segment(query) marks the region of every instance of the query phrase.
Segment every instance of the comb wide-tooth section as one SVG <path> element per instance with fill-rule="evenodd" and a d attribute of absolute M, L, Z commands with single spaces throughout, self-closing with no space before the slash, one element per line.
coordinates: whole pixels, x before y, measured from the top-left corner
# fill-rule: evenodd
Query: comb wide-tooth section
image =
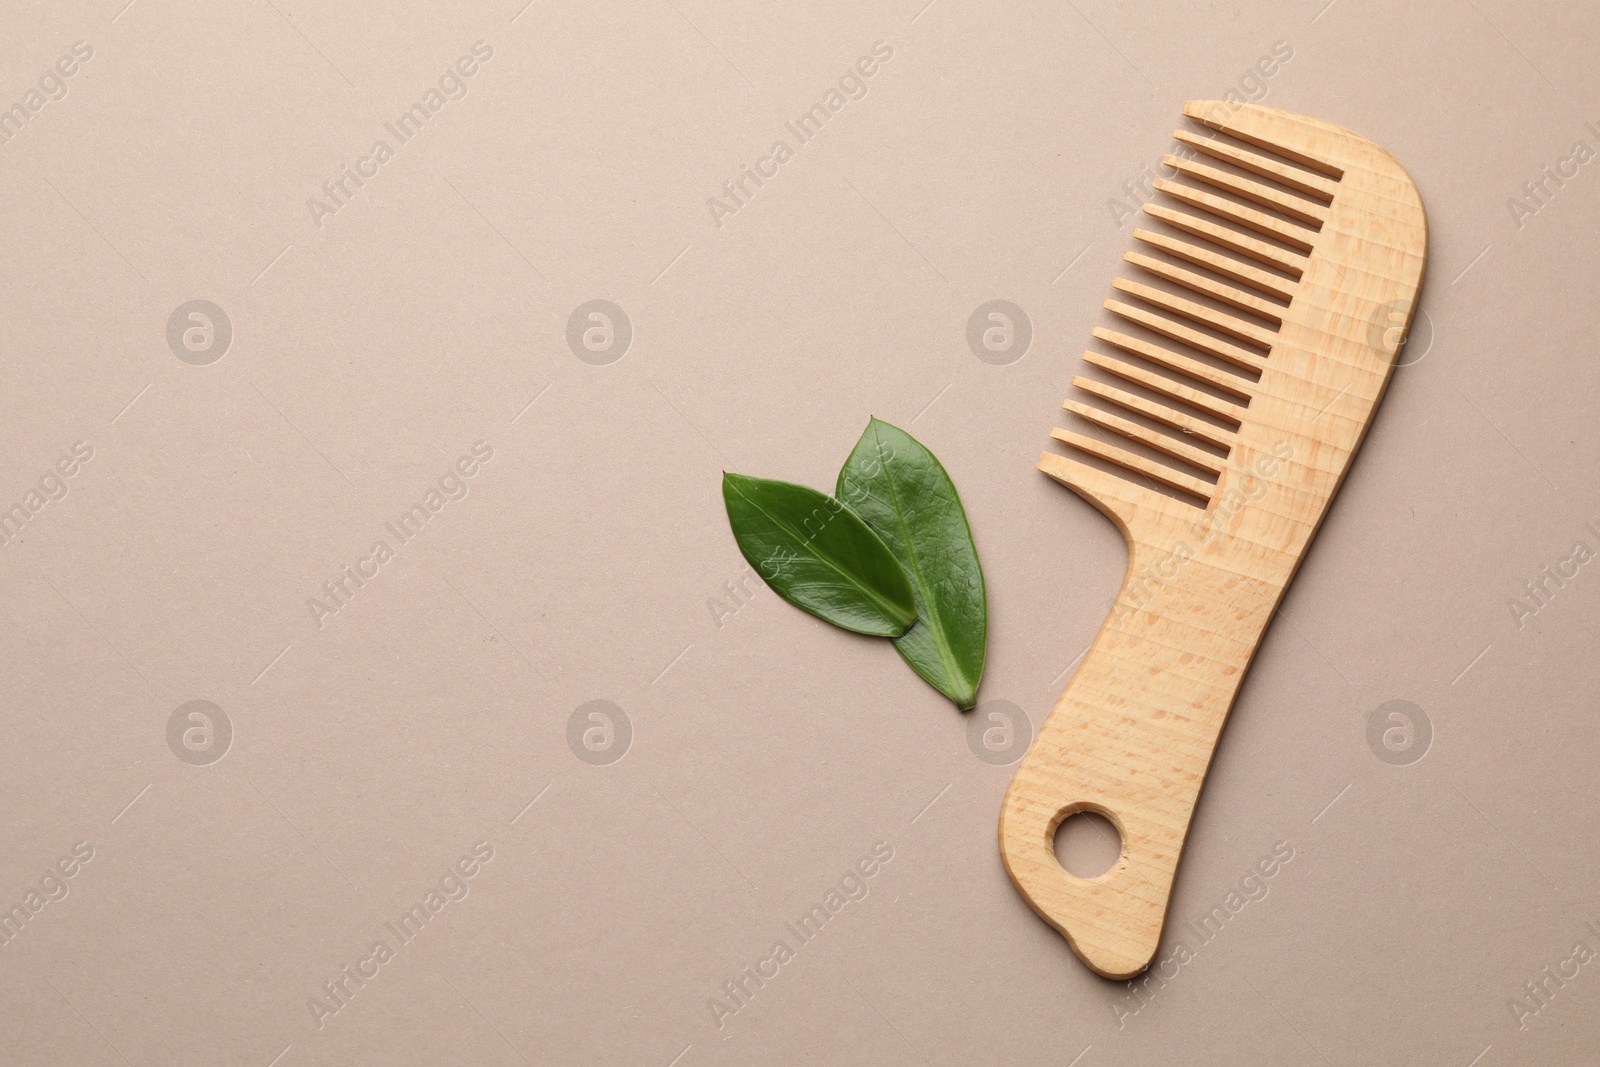
<path fill-rule="evenodd" d="M 1075 375 L 1072 385 L 1101 399 L 1224 449 L 1230 449 L 1235 439 L 1234 433 L 1176 409 L 1091 379 Z M 1220 465 L 1213 467 L 1207 466 L 1220 472 Z M 1065 403 L 1070 406 L 1075 402 L 1069 400 Z"/>
<path fill-rule="evenodd" d="M 1073 431 L 1057 428 L 1051 432 L 1055 439 L 1076 448 L 1080 451 L 1144 476 L 1158 482 L 1208 500 L 1215 486 L 1164 464 L 1152 461 L 1143 456 Z"/>
<path fill-rule="evenodd" d="M 1228 305 L 1255 315 L 1276 325 L 1281 323 L 1284 307 L 1258 296 L 1187 269 L 1140 253 L 1130 251 L 1123 254 L 1125 260 L 1156 276 Z"/>
<path fill-rule="evenodd" d="M 1320 174 L 1309 173 L 1278 160 L 1179 128 L 1173 134 L 1174 138 L 1212 157 L 1273 180 L 1291 189 L 1326 201 L 1332 201 L 1338 183 Z"/>
<path fill-rule="evenodd" d="M 1133 238 L 1167 253 L 1213 271 L 1223 277 L 1249 285 L 1265 293 L 1288 300 L 1294 295 L 1295 283 L 1233 257 L 1220 254 L 1197 245 L 1147 230 L 1134 229 Z"/>
<path fill-rule="evenodd" d="M 1111 283 L 1114 287 L 1152 305 L 1177 314 L 1217 331 L 1257 346 L 1264 350 L 1270 350 L 1276 332 L 1224 313 L 1216 311 L 1203 304 L 1177 297 L 1149 286 L 1117 278 Z"/>
<path fill-rule="evenodd" d="M 1125 477 L 1110 473 L 1082 462 L 1054 452 L 1046 452 L 1038 459 L 1040 471 L 1082 496 L 1121 527 L 1167 499 L 1159 493 Z"/>
<path fill-rule="evenodd" d="M 1213 454 L 1163 433 L 1157 432 L 1127 419 L 1071 399 L 1064 402 L 1065 408 L 1104 428 L 1141 442 L 1158 451 L 1197 467 L 1219 475 L 1223 469 L 1223 461 Z M 1209 495 L 1209 485 L 1204 495 Z"/>
<path fill-rule="evenodd" d="M 1229 109 L 1229 105 L 1214 106 L 1214 102 L 1190 102 L 1184 106 L 1184 115 L 1209 127 L 1340 182 L 1345 168 L 1327 159 L 1318 147 L 1333 147 L 1330 140 L 1349 135 L 1349 131 L 1328 123 L 1312 120 L 1276 109 L 1252 105 Z M 1317 146 L 1316 139 L 1326 137 L 1329 142 L 1323 146 Z M 1309 139 L 1306 130 L 1316 130 Z"/>
<path fill-rule="evenodd" d="M 1187 831 L 1221 729 L 1269 622 L 1364 435 L 1395 366 L 1394 325 L 1409 322 L 1426 262 L 1426 221 L 1416 188 L 1391 156 L 1362 137 L 1329 123 L 1257 105 L 1195 100 L 1183 112 L 1216 132 L 1175 134 L 1198 158 L 1166 160 L 1178 178 L 1156 183 L 1158 200 L 1143 207 L 1150 217 L 1195 239 L 1177 238 L 1154 227 L 1133 232 L 1145 250 L 1124 257 L 1148 277 L 1115 280 L 1106 307 L 1127 329 L 1093 328 L 1093 338 L 1118 354 L 1086 350 L 1083 361 L 1119 384 L 1078 376 L 1063 407 L 1092 433 L 1057 428 L 1051 435 L 1069 453 L 1045 452 L 1038 467 L 1110 515 L 1127 540 L 1130 564 L 1114 608 L 1019 766 L 1002 807 L 999 842 L 1007 872 L 1026 900 L 1095 972 L 1112 979 L 1134 978 L 1156 956 Z M 1070 875 L 1057 862 L 1052 843 L 1061 821 L 1078 811 L 1098 811 L 1118 827 L 1123 852 L 1109 871 L 1091 880 Z"/>
<path fill-rule="evenodd" d="M 1175 227 L 1298 277 L 1302 275 L 1306 266 L 1306 256 L 1280 248 L 1276 245 L 1242 234 L 1238 231 L 1181 211 L 1174 210 L 1152 202 L 1144 204 L 1142 208 L 1145 212 Z"/>
<path fill-rule="evenodd" d="M 1316 229 L 1320 229 L 1327 216 L 1325 205 L 1198 162 L 1169 155 L 1164 157 L 1163 164 L 1187 176 L 1276 210 Z"/>
<path fill-rule="evenodd" d="M 1275 218 L 1263 212 L 1237 204 L 1224 198 L 1167 179 L 1157 178 L 1154 183 L 1154 188 L 1190 205 L 1199 208 L 1227 221 L 1236 223 L 1269 237 L 1274 238 L 1302 252 L 1308 252 L 1313 247 L 1316 235 L 1315 229 Z"/>
<path fill-rule="evenodd" d="M 1236 374 L 1213 366 L 1176 351 L 1143 340 L 1119 331 L 1096 327 L 1092 332 L 1093 336 L 1126 352 L 1193 379 L 1249 399 L 1252 382 Z"/>
<path fill-rule="evenodd" d="M 1242 422 L 1246 408 L 1135 366 L 1119 359 L 1092 351 L 1085 351 L 1083 355 L 1085 362 L 1158 394 L 1184 402 L 1197 409 L 1231 422 L 1236 426 Z"/>
<path fill-rule="evenodd" d="M 1106 309 L 1123 318 L 1169 338 L 1179 341 L 1196 350 L 1216 357 L 1243 368 L 1258 372 L 1263 368 L 1262 356 L 1232 343 L 1212 337 L 1169 317 L 1152 313 L 1117 300 L 1107 300 L 1104 305 Z"/>

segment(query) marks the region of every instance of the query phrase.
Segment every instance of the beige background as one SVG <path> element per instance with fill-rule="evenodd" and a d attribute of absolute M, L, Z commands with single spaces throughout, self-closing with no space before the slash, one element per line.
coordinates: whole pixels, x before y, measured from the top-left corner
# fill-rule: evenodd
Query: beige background
<path fill-rule="evenodd" d="M 311 0 L 6 2 L 0 102 L 19 101 L 77 40 L 94 54 L 0 151 L 4 350 L 0 369 L 0 508 L 18 503 L 77 441 L 94 455 L 0 552 L 4 690 L 0 907 L 17 905 L 79 841 L 94 854 L 0 951 L 0 1059 L 15 1064 L 993 1064 L 1577 1064 L 1594 1056 L 1600 961 L 1519 1018 L 1509 1003 L 1584 944 L 1600 952 L 1593 713 L 1600 578 L 1585 567 L 1519 630 L 1507 602 L 1600 524 L 1593 309 L 1600 174 L 1584 168 L 1519 225 L 1507 201 L 1583 142 L 1600 150 L 1599 15 L 1559 2 L 1029 3 L 514 0 L 389 6 Z M 963 719 L 881 644 L 825 627 L 761 589 L 731 617 L 709 607 L 743 571 L 717 491 L 722 468 L 828 486 L 870 414 L 910 428 L 942 458 L 963 493 L 987 571 L 992 627 L 983 699 L 1010 700 L 1038 724 L 1104 616 L 1125 558 L 1109 522 L 1033 469 L 1129 235 L 1107 203 L 1166 151 L 1184 99 L 1264 90 L 1264 102 L 1351 126 L 1390 149 L 1413 174 L 1430 212 L 1432 253 L 1421 322 L 1368 440 L 1243 689 L 1202 799 L 1172 906 L 1174 924 L 1199 920 L 1281 841 L 1295 858 L 1207 944 L 1177 931 L 1196 956 L 1147 1002 L 1089 973 L 1007 884 L 996 849 L 996 814 L 1011 770 L 976 758 Z M 867 88 L 720 228 L 705 205 L 880 40 L 894 50 Z M 306 604 L 480 440 L 494 449 L 467 487 L 319 629 Z M 493 59 L 320 228 L 307 205 L 480 40 Z M 1032 347 L 1009 366 L 982 363 L 965 344 L 967 316 L 994 297 L 1016 302 L 1032 320 Z M 591 298 L 623 307 L 634 338 L 609 366 L 579 361 L 564 340 L 569 314 Z M 168 316 L 193 298 L 220 305 L 234 333 L 222 359 L 191 366 L 166 343 Z M 196 767 L 168 748 L 168 718 L 190 699 L 214 702 L 234 731 L 223 759 Z M 1412 701 L 1432 725 L 1425 758 L 1393 766 L 1367 744 L 1367 715 L 1388 700 Z M 595 767 L 568 748 L 568 717 L 592 699 L 614 701 L 632 725 L 624 758 Z M 880 840 L 894 855 L 811 944 L 785 930 Z M 494 854 L 411 943 L 386 929 L 480 841 Z M 781 938 L 796 956 L 719 1029 L 707 1002 Z M 320 1027 L 307 1002 L 380 940 L 394 956 Z M 1258 82 L 1249 73 L 1281 41 L 1293 56 Z"/>

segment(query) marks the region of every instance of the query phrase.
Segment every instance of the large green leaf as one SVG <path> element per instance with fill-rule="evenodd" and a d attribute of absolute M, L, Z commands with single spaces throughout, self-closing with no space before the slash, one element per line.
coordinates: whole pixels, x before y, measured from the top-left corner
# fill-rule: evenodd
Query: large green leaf
<path fill-rule="evenodd" d="M 985 659 L 987 619 L 985 583 L 965 512 L 948 474 L 934 455 L 905 431 L 873 418 L 839 474 L 836 493 L 883 538 L 908 573 L 916 599 L 918 622 L 894 642 L 903 659 L 921 676 L 963 710 L 974 706 Z"/>
<path fill-rule="evenodd" d="M 857 515 L 834 498 L 805 486 L 724 472 L 723 493 L 730 524 L 743 556 L 781 598 L 835 625 L 863 634 L 894 637 L 905 633 L 916 619 L 915 598 L 905 572 L 884 542 Z"/>

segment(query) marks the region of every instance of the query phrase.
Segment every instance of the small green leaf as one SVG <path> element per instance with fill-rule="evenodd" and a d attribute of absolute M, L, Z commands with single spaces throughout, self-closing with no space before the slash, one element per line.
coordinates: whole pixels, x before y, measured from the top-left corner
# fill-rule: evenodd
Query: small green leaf
<path fill-rule="evenodd" d="M 723 493 L 730 524 L 743 555 L 774 592 L 796 606 L 842 628 L 869 635 L 895 637 L 904 633 L 916 621 L 915 598 L 905 572 L 883 541 L 857 515 L 834 498 L 805 486 L 724 472 Z"/>
<path fill-rule="evenodd" d="M 906 432 L 873 418 L 839 474 L 836 493 L 882 537 L 908 573 L 915 594 L 918 622 L 894 643 L 904 659 L 921 676 L 963 710 L 973 707 L 985 660 L 987 619 L 985 583 L 968 522 L 954 485 L 936 457 Z"/>

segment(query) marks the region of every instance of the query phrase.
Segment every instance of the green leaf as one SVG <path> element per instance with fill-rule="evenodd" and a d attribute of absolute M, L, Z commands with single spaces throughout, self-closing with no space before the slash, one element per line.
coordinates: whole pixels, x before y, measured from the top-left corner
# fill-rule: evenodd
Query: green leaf
<path fill-rule="evenodd" d="M 743 555 L 774 592 L 796 606 L 842 628 L 869 635 L 895 637 L 904 633 L 916 620 L 915 600 L 907 575 L 883 541 L 857 515 L 834 498 L 809 487 L 724 472 L 723 493 L 730 524 Z"/>
<path fill-rule="evenodd" d="M 937 458 L 905 431 L 873 418 L 839 474 L 836 493 L 883 538 L 910 576 L 919 621 L 894 643 L 902 656 L 919 675 L 964 710 L 974 706 L 985 660 L 987 616 L 985 583 L 968 522 L 955 487 Z"/>

